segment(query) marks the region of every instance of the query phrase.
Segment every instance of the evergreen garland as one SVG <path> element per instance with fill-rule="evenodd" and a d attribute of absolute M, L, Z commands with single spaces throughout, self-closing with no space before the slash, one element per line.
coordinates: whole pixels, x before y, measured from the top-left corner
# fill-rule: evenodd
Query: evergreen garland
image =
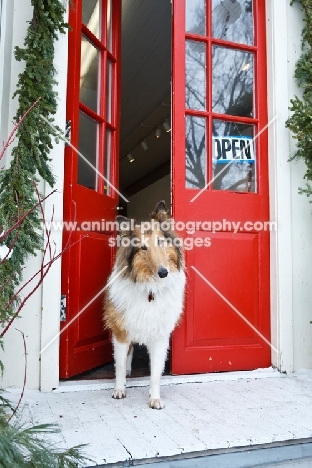
<path fill-rule="evenodd" d="M 17 219 L 34 207 L 38 201 L 35 186 L 38 181 L 38 175 L 52 187 L 55 181 L 49 165 L 49 153 L 52 147 L 53 133 L 50 127 L 40 116 L 42 115 L 50 121 L 54 122 L 53 116 L 57 109 L 57 94 L 53 87 L 56 83 L 55 79 L 56 71 L 54 67 L 54 42 L 58 37 L 58 33 L 65 33 L 67 26 L 63 19 L 66 11 L 65 5 L 60 0 L 30 0 L 33 7 L 33 16 L 28 28 L 23 48 L 15 47 L 15 54 L 16 60 L 25 62 L 25 69 L 19 76 L 17 87 L 13 97 L 17 97 L 19 105 L 15 118 L 17 123 L 34 103 L 39 100 L 17 130 L 17 144 L 12 151 L 12 159 L 9 169 L 0 173 L 0 225 L 8 229 L 16 223 Z M 14 295 L 14 289 L 21 279 L 23 267 L 29 255 L 34 255 L 42 246 L 42 234 L 40 212 L 39 208 L 34 210 L 26 217 L 18 228 L 13 230 L 4 241 L 7 245 L 14 245 L 13 254 L 10 259 L 1 263 L 0 268 L 0 321 L 5 324 L 14 313 L 14 303 L 10 303 Z"/>
<path fill-rule="evenodd" d="M 296 96 L 291 101 L 291 105 L 290 109 L 292 113 L 291 117 L 286 122 L 286 127 L 290 129 L 293 133 L 294 137 L 297 141 L 297 148 L 295 153 L 289 160 L 295 160 L 302 159 L 306 165 L 306 172 L 304 177 L 307 181 L 305 189 L 299 189 L 299 193 L 304 193 L 309 197 L 312 193 L 312 188 L 310 184 L 312 180 L 312 0 L 299 0 L 301 4 L 304 15 L 304 27 L 302 33 L 302 45 L 304 49 L 301 56 L 296 65 L 295 76 L 298 86 L 303 89 L 303 95 L 301 100 Z M 290 3 L 293 4 L 295 0 Z"/>

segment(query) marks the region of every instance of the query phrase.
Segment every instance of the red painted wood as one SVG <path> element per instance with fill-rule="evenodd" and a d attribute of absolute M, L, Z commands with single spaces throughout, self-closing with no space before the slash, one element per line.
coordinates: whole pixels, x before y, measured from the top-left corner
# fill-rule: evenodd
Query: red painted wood
<path fill-rule="evenodd" d="M 118 194 L 112 189 L 109 197 L 103 193 L 104 187 L 103 179 L 99 176 L 97 192 L 77 184 L 78 170 L 78 153 L 70 146 L 66 146 L 65 153 L 64 207 L 64 222 L 77 223 L 74 232 L 63 231 L 63 246 L 66 250 L 62 258 L 62 293 L 67 297 L 67 320 L 61 323 L 60 350 L 60 378 L 67 378 L 112 360 L 111 343 L 108 334 L 104 332 L 101 319 L 102 311 L 103 292 L 80 315 L 80 312 L 104 287 L 112 265 L 112 250 L 108 245 L 108 240 L 112 232 L 104 229 L 87 231 L 85 230 L 90 222 L 115 221 Z M 114 132 L 112 146 L 112 183 L 117 188 L 118 180 L 119 108 L 120 85 L 119 81 L 120 51 L 121 0 L 113 0 L 113 34 L 114 48 L 113 53 L 107 53 L 105 45 L 106 35 L 103 34 L 100 41 L 94 37 L 82 23 L 82 0 L 76 0 L 71 3 L 69 21 L 71 28 L 69 32 L 69 59 L 68 74 L 67 119 L 72 121 L 71 144 L 78 149 L 79 133 L 79 109 L 99 123 L 99 160 L 98 169 L 100 173 L 104 174 L 104 155 L 106 126 Z M 101 102 L 98 114 L 79 101 L 80 93 L 80 63 L 81 35 L 82 31 L 101 51 Z M 107 57 L 114 62 L 115 72 L 113 80 L 114 84 L 112 92 L 114 118 L 112 124 L 106 123 L 105 88 Z M 103 24 L 105 23 L 106 0 L 102 0 Z"/>
<path fill-rule="evenodd" d="M 199 247 L 186 251 L 187 273 L 187 285 L 185 309 L 182 321 L 173 334 L 172 345 L 172 373 L 180 374 L 252 369 L 269 366 L 271 362 L 271 347 L 248 325 L 239 316 L 192 268 L 193 265 L 266 339 L 270 340 L 269 238 L 269 232 L 248 231 L 244 228 L 236 234 L 227 231 L 212 233 L 197 229 L 195 233 L 186 236 L 192 238 L 211 238 L 210 248 Z M 211 0 L 207 0 L 208 34 L 204 41 L 209 49 L 216 44 L 255 53 L 255 117 L 251 118 L 214 114 L 212 110 L 211 48 L 207 52 L 208 61 L 207 94 L 208 107 L 205 112 L 185 109 L 185 38 L 201 38 L 185 32 L 185 1 L 173 0 L 173 81 L 172 152 L 173 212 L 175 221 L 240 221 L 242 227 L 244 222 L 269 221 L 268 166 L 268 150 L 267 131 L 263 132 L 255 142 L 257 157 L 257 194 L 214 190 L 209 186 L 194 202 L 190 201 L 200 190 L 185 188 L 185 115 L 204 116 L 207 121 L 207 146 L 210 153 L 212 137 L 212 118 L 256 125 L 257 133 L 267 125 L 266 45 L 265 40 L 265 0 L 253 0 L 255 23 L 255 43 L 251 46 L 210 38 L 210 16 Z M 210 175 L 212 167 L 210 162 L 208 166 Z"/>

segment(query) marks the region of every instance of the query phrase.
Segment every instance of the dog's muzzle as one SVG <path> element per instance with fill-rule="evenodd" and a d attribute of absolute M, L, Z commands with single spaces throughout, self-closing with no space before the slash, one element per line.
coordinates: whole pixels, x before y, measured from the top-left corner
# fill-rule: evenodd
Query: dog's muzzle
<path fill-rule="evenodd" d="M 168 270 L 165 268 L 161 266 L 162 267 L 159 267 L 158 271 L 158 275 L 160 278 L 164 278 L 168 276 Z"/>

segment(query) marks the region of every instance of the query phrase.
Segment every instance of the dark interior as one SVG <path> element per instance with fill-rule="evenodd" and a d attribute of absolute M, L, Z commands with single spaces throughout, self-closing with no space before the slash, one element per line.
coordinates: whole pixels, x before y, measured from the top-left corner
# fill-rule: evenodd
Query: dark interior
<path fill-rule="evenodd" d="M 171 110 L 171 0 L 122 0 L 122 68 L 121 91 L 121 124 L 120 147 L 120 190 L 125 196 L 129 197 L 170 173 L 171 133 L 165 130 L 164 123 L 167 119 L 170 129 Z M 146 150 L 141 146 L 143 140 L 148 145 Z M 129 162 L 128 154 L 134 158 L 133 163 Z M 154 137 L 157 130 L 159 138 Z"/>
<path fill-rule="evenodd" d="M 144 194 L 144 189 L 170 173 L 171 151 L 171 6 L 171 0 L 122 0 L 122 61 L 121 94 L 120 163 L 120 191 L 128 198 L 142 191 L 142 204 L 147 203 Z M 149 375 L 149 357 L 145 346 L 135 345 L 131 377 L 139 377 Z M 75 376 L 73 380 L 86 380 L 93 379 L 114 378 L 114 362 Z M 122 214 L 127 215 L 127 204 L 121 199 L 120 204 L 123 208 Z M 170 373 L 170 362 L 168 358 L 165 368 L 165 373 Z M 147 215 L 151 210 L 152 206 L 144 207 Z M 146 141 L 147 149 L 142 148 L 141 142 Z M 134 158 L 133 162 L 129 162 L 128 154 Z M 157 130 L 159 137 L 155 136 Z"/>

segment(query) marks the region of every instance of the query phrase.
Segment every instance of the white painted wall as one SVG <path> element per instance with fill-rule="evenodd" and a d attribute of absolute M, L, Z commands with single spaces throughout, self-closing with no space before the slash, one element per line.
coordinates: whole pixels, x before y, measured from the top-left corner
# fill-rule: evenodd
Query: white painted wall
<path fill-rule="evenodd" d="M 129 197 L 129 201 L 127 209 L 128 211 L 127 215 L 129 218 L 133 218 L 138 222 L 144 221 L 149 219 L 149 215 L 153 210 L 153 209 L 160 200 L 164 200 L 170 210 L 171 202 L 171 196 L 170 192 L 171 188 L 170 175 L 167 175 L 156 182 L 148 186 L 134 195 Z"/>
<path fill-rule="evenodd" d="M 312 324 L 309 323 L 312 321 L 312 278 L 311 274 L 312 264 L 312 204 L 311 206 L 312 199 L 298 193 L 298 187 L 304 187 L 306 182 L 303 178 L 306 171 L 305 164 L 301 161 L 290 163 L 291 169 L 291 177 L 290 181 L 291 197 L 292 245 L 293 267 L 292 273 L 293 287 L 293 322 L 294 344 L 294 369 L 295 371 L 301 368 L 312 368 Z M 288 29 L 288 72 L 291 77 L 294 73 L 294 64 L 300 57 L 302 51 L 301 46 L 302 14 L 300 10 L 300 2 L 295 2 L 293 6 L 289 6 L 288 11 L 287 23 Z M 289 91 L 291 98 L 295 95 L 301 96 L 301 90 L 299 91 L 293 79 L 289 82 Z M 295 140 L 291 137 L 290 144 L 290 155 L 294 154 L 295 150 Z"/>
<path fill-rule="evenodd" d="M 295 145 L 290 133 L 284 126 L 289 114 L 290 99 L 296 94 L 301 95 L 293 78 L 295 64 L 301 53 L 300 41 L 302 24 L 302 18 L 299 2 L 291 5 L 283 0 L 267 0 L 267 36 L 268 58 L 268 95 L 269 121 L 276 116 L 276 120 L 269 128 L 270 209 L 272 220 L 277 221 L 277 231 L 271 234 L 271 298 L 272 320 L 272 343 L 279 351 L 279 355 L 272 351 L 272 362 L 282 371 L 291 372 L 303 367 L 312 367 L 312 327 L 309 323 L 312 318 L 311 308 L 312 290 L 310 282 L 312 259 L 312 237 L 311 233 L 312 211 L 307 199 L 303 196 L 298 195 L 298 187 L 303 185 L 304 164 L 289 163 L 288 159 L 295 149 Z"/>
<path fill-rule="evenodd" d="M 27 388 L 49 391 L 59 383 L 58 361 L 59 351 L 59 342 L 57 338 L 44 354 L 40 355 L 40 351 L 54 336 L 58 336 L 59 328 L 59 309 L 60 295 L 61 265 L 60 260 L 53 265 L 43 284 L 26 304 L 21 313 L 21 318 L 14 322 L 5 337 L 5 352 L 1 354 L 1 359 L 4 363 L 5 369 L 3 378 L 0 382 L 0 387 L 22 387 L 24 375 L 24 355 L 22 338 L 16 327 L 24 332 L 27 346 Z M 5 0 L 6 7 L 10 7 L 8 16 L 6 20 L 6 31 L 4 47 L 3 88 L 1 107 L 1 139 L 5 139 L 8 133 L 12 128 L 12 121 L 16 111 L 16 100 L 12 102 L 11 97 L 15 89 L 19 73 L 23 70 L 23 64 L 15 61 L 12 52 L 12 47 L 18 45 L 22 47 L 29 20 L 32 16 L 32 8 L 29 0 Z M 58 111 L 54 121 L 61 128 L 65 128 L 66 96 L 67 70 L 67 35 L 62 35 L 56 43 L 55 56 L 55 65 L 58 72 Z M 50 220 L 53 206 L 54 206 L 54 220 L 62 220 L 63 196 L 63 167 L 64 145 L 60 143 L 54 147 L 50 154 L 52 161 L 52 171 L 57 177 L 56 187 L 57 191 L 45 204 L 46 219 Z M 37 257 L 29 259 L 24 275 L 24 282 L 40 269 L 42 256 L 39 252 Z M 55 246 L 56 253 L 61 251 L 61 232 L 51 232 L 51 241 Z M 52 189 L 41 184 L 40 189 L 44 194 L 50 193 Z M 9 163 L 10 151 L 6 158 L 6 167 Z"/>

